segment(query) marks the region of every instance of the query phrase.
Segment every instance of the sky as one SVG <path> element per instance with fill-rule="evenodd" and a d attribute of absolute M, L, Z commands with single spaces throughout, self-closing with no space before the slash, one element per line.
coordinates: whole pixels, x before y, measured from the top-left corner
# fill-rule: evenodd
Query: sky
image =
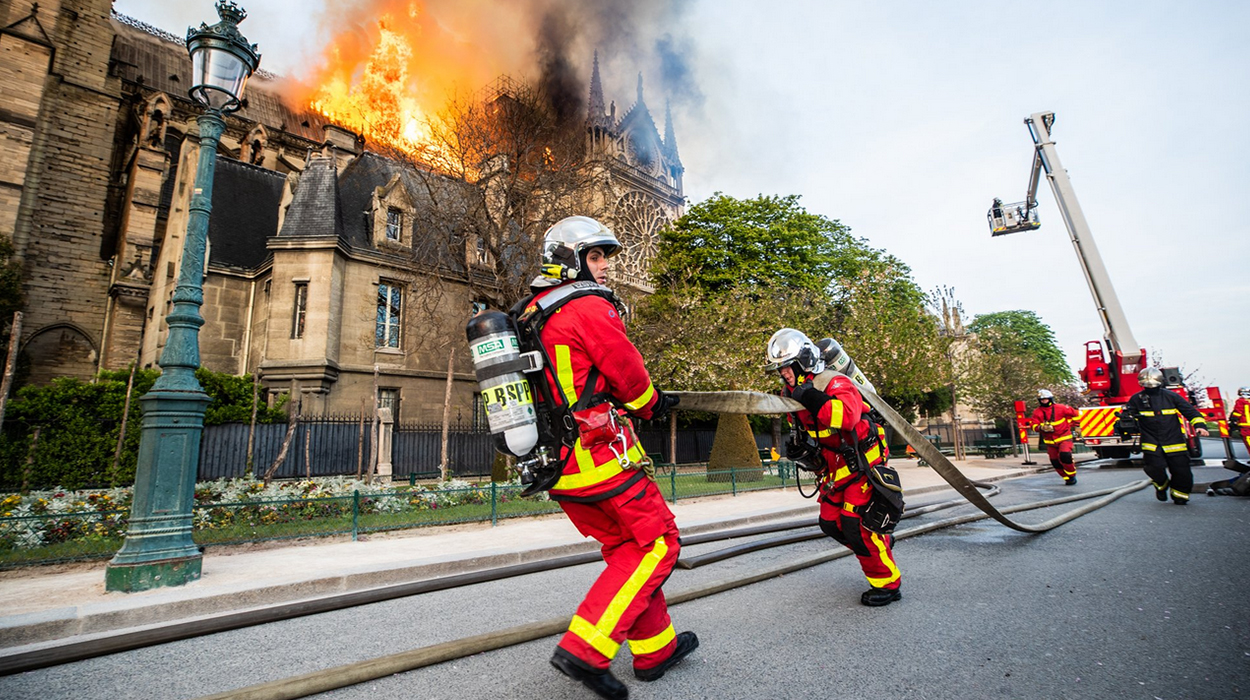
<path fill-rule="evenodd" d="M 1250 2 L 1100 2 L 1060 0 L 1044 4 L 1008 1 L 914 2 L 690 0 L 680 3 L 679 23 L 662 29 L 679 38 L 697 97 L 673 95 L 673 116 L 691 204 L 719 192 L 742 198 L 765 194 L 799 194 L 806 209 L 842 221 L 856 234 L 908 263 L 922 288 L 952 287 L 967 316 L 1014 309 L 1033 310 L 1052 328 L 1074 371 L 1084 364 L 1084 342 L 1102 338 L 1102 325 L 1049 186 L 1039 186 L 1040 230 L 991 239 L 985 215 L 994 196 L 1010 203 L 1024 199 L 1034 149 L 1023 119 L 1034 112 L 1054 111 L 1053 138 L 1138 344 L 1168 366 L 1179 365 L 1202 385 L 1218 385 L 1227 397 L 1250 383 L 1250 209 L 1242 200 L 1250 190 L 1250 42 L 1244 41 Z M 321 0 L 243 0 L 250 16 L 240 29 L 261 47 L 264 69 L 298 78 L 316 60 L 326 32 L 316 14 Z M 211 1 L 116 0 L 115 9 L 180 35 L 187 25 L 215 19 Z M 621 108 L 631 102 L 636 69 L 654 78 L 655 64 L 629 69 L 605 55 L 605 89 Z M 664 97 L 653 90 L 646 97 L 658 120 Z"/>

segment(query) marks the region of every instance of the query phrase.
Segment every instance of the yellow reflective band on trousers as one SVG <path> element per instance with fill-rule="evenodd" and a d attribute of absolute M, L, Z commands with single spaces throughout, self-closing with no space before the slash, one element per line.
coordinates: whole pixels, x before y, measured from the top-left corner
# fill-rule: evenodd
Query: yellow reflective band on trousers
<path fill-rule="evenodd" d="M 648 385 L 647 389 L 643 393 L 643 394 L 633 401 L 628 402 L 624 404 L 627 410 L 634 411 L 639 409 L 647 404 L 655 394 L 655 390 L 653 385 Z"/>
<path fill-rule="evenodd" d="M 614 657 L 620 645 L 610 639 L 621 617 L 666 556 L 668 548 L 663 535 L 655 541 L 650 552 L 643 556 L 637 567 L 609 603 L 597 623 L 592 625 L 583 618 L 575 615 L 568 630 L 585 641 L 609 659 Z"/>
<path fill-rule="evenodd" d="M 572 407 L 578 401 L 574 381 L 574 375 L 571 362 L 569 345 L 556 345 L 556 372 L 560 386 L 564 393 L 568 406 Z M 589 390 L 594 391 L 593 386 Z"/>
<path fill-rule="evenodd" d="M 665 630 L 658 635 L 647 639 L 637 640 L 629 640 L 628 643 L 632 654 L 636 656 L 658 652 L 674 640 L 676 635 L 674 626 L 671 623 Z"/>
<path fill-rule="evenodd" d="M 606 657 L 610 659 L 614 657 L 619 650 L 620 645 L 615 642 L 609 637 L 603 634 L 590 623 L 578 615 L 574 615 L 569 627 L 569 631 L 585 641 Z"/>
<path fill-rule="evenodd" d="M 1073 436 L 1070 434 L 1064 436 L 1052 439 L 1044 438 L 1044 443 L 1048 445 L 1055 445 L 1067 441 L 1072 440 Z"/>
<path fill-rule="evenodd" d="M 1174 488 L 1170 490 L 1171 495 L 1175 498 L 1180 498 L 1188 501 L 1190 494 L 1183 492 Z"/>
<path fill-rule="evenodd" d="M 619 461 L 614 458 L 600 465 L 594 465 L 591 454 L 581 447 L 580 437 L 574 446 L 575 459 L 580 471 L 575 474 L 567 474 L 561 477 L 552 490 L 568 490 L 582 488 L 600 483 L 615 476 L 623 471 Z M 637 463 L 644 459 L 646 452 L 638 445 L 633 445 L 626 452 L 626 456 L 633 462 Z"/>
<path fill-rule="evenodd" d="M 1185 451 L 1189 448 L 1187 445 L 1182 443 L 1182 444 L 1167 445 L 1163 445 L 1162 448 L 1165 453 L 1173 453 Z"/>
<path fill-rule="evenodd" d="M 869 539 L 871 545 L 876 548 L 882 561 L 890 571 L 890 576 L 883 578 L 878 578 L 866 577 L 871 586 L 878 588 L 882 588 L 896 581 L 900 578 L 900 573 L 887 548 L 885 539 L 880 535 L 876 533 L 872 533 Z"/>

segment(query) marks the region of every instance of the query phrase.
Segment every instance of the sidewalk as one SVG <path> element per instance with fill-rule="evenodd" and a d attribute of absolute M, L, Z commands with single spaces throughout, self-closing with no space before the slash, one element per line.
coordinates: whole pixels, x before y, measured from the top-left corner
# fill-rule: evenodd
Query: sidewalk
<path fill-rule="evenodd" d="M 201 579 L 184 586 L 127 594 L 104 591 L 104 562 L 38 567 L 0 572 L 0 649 L 142 626 L 253 608 L 597 550 L 597 542 L 583 538 L 562 514 L 503 521 L 495 528 L 486 523 L 415 529 L 345 541 L 341 538 L 311 539 L 290 543 L 208 549 L 204 555 Z M 679 501 L 672 507 L 682 532 L 690 534 L 801 517 L 816 517 L 817 502 L 800 498 L 793 487 L 771 490 Z M 972 458 L 955 463 L 973 481 L 996 481 L 1050 470 L 1049 465 L 1023 466 L 1019 457 L 996 459 Z M 891 464 L 897 468 L 909 496 L 950 489 L 932 469 L 916 466 L 915 460 L 899 459 Z"/>

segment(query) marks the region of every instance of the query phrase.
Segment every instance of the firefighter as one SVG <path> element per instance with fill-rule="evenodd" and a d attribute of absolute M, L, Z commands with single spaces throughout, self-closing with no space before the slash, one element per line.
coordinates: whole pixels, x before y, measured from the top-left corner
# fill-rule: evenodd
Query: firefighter
<path fill-rule="evenodd" d="M 1194 406 L 1174 392 L 1163 389 L 1164 376 L 1159 369 L 1151 367 L 1141 371 L 1137 377 L 1142 390 L 1130 398 L 1122 412 L 1136 420 L 1141 435 L 1144 469 L 1155 487 L 1157 500 L 1165 503 L 1170 495 L 1175 504 L 1184 505 L 1188 503 L 1193 483 L 1193 477 L 1189 461 L 1187 419 L 1198 436 L 1208 436 L 1203 416 Z"/>
<path fill-rule="evenodd" d="M 592 218 L 575 216 L 557 222 L 544 235 L 541 275 L 532 282 L 533 295 L 519 304 L 522 319 L 543 307 L 539 302 L 549 295 L 568 295 L 542 322 L 538 338 L 549 361 L 544 372 L 555 403 L 565 405 L 576 424 L 575 438 L 563 442 L 561 474 L 549 491 L 581 533 L 600 542 L 607 567 L 590 588 L 550 661 L 555 668 L 605 698 L 627 698 L 628 690 L 608 669 L 621 644 L 629 643 L 636 678 L 654 682 L 699 646 L 694 632 L 674 633 L 661 587 L 677 560 L 681 542 L 674 517 L 648 471 L 649 461 L 623 410 L 643 419 L 662 420 L 677 401 L 654 388 L 640 354 L 627 337 L 620 306 L 605 286 L 610 258 L 622 249 L 612 231 Z"/>
<path fill-rule="evenodd" d="M 1076 468 L 1072 457 L 1073 441 L 1072 424 L 1078 413 L 1076 409 L 1068 405 L 1055 402 L 1053 393 L 1047 389 L 1040 389 L 1037 394 L 1038 407 L 1034 410 L 1029 422 L 1037 429 L 1046 448 L 1051 465 L 1068 486 L 1077 483 Z"/>
<path fill-rule="evenodd" d="M 1250 451 L 1250 387 L 1241 387 L 1238 391 L 1238 397 L 1228 418 L 1228 423 L 1232 426 L 1238 428 L 1248 451 Z"/>
<path fill-rule="evenodd" d="M 884 606 L 901 599 L 901 576 L 892 553 L 893 536 L 867 530 L 861 517 L 873 499 L 875 487 L 865 469 L 885 464 L 888 454 L 882 430 L 867 418 L 868 411 L 855 384 L 843 374 L 826 369 L 819 349 L 806 335 L 794 329 L 782 328 L 768 342 L 766 370 L 777 372 L 783 381 L 782 395 L 793 398 L 805 407 L 788 418 L 800 434 L 786 444 L 787 457 L 817 475 L 820 494 L 819 524 L 825 533 L 854 552 L 871 587 L 861 595 L 861 603 L 868 606 Z"/>

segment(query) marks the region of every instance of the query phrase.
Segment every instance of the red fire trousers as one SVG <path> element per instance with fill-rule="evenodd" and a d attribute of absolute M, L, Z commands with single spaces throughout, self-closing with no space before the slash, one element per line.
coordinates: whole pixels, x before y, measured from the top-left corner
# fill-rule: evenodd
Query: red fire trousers
<path fill-rule="evenodd" d="M 890 537 L 872 532 L 863 527 L 857 512 L 867 505 L 872 494 L 872 486 L 867 475 L 861 474 L 840 490 L 823 492 L 821 496 L 819 520 L 822 531 L 854 552 L 869 583 L 873 588 L 898 589 L 901 583 L 901 574 L 893 559 Z"/>
<path fill-rule="evenodd" d="M 680 550 L 679 533 L 673 516 L 657 487 L 645 478 L 639 487 L 601 501 L 586 503 L 561 501 L 560 505 L 581 533 L 600 542 L 607 567 L 592 586 L 580 606 L 559 646 L 594 669 L 606 669 L 622 644 L 628 641 L 636 669 L 650 669 L 668 659 L 676 649 L 675 634 L 661 587 L 672 571 Z"/>
<path fill-rule="evenodd" d="M 1066 479 L 1076 476 L 1076 467 L 1072 458 L 1073 441 L 1069 439 L 1055 444 L 1045 444 L 1050 462 L 1058 474 Z"/>

